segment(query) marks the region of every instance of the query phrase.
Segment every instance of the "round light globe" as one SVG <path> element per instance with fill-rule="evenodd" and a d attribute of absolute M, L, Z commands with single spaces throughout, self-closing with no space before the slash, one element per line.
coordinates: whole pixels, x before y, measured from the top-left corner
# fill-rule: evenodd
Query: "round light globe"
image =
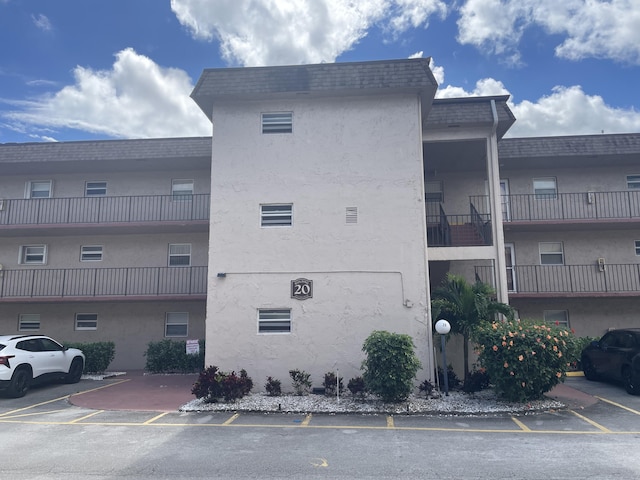
<path fill-rule="evenodd" d="M 447 320 L 441 319 L 436 322 L 435 326 L 435 330 L 440 334 L 447 334 L 449 333 L 451 329 L 451 325 L 450 324 Z"/>

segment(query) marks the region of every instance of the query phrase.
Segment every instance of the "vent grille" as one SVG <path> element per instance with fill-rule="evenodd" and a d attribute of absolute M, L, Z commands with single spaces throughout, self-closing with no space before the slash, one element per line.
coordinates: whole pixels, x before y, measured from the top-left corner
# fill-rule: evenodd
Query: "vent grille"
<path fill-rule="evenodd" d="M 346 214 L 345 218 L 346 220 L 346 224 L 350 225 L 359 223 L 358 222 L 358 207 L 346 207 Z"/>

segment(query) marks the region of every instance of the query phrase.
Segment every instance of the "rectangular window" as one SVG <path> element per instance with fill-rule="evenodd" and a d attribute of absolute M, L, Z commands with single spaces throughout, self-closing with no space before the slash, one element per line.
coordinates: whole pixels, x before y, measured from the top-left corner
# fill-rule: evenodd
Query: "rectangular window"
<path fill-rule="evenodd" d="M 81 252 L 80 261 L 102 261 L 103 257 L 103 247 L 96 245 L 91 245 L 89 246 L 81 246 Z"/>
<path fill-rule="evenodd" d="M 168 262 L 169 266 L 190 266 L 191 260 L 191 244 L 169 244 L 169 260 Z"/>
<path fill-rule="evenodd" d="M 627 188 L 635 190 L 636 189 L 640 189 L 640 175 L 627 175 L 626 178 L 627 184 Z"/>
<path fill-rule="evenodd" d="M 557 182 L 555 177 L 545 177 L 543 178 L 534 178 L 533 181 L 534 194 L 537 199 L 555 199 L 557 196 Z"/>
<path fill-rule="evenodd" d="M 549 324 L 556 325 L 562 327 L 569 328 L 568 311 L 564 310 L 544 310 L 543 314 L 544 316 L 544 321 Z"/>
<path fill-rule="evenodd" d="M 166 312 L 165 331 L 165 337 L 186 337 L 188 334 L 189 312 Z"/>
<path fill-rule="evenodd" d="M 637 256 L 640 256 L 640 240 L 636 240 L 635 243 L 635 252 Z"/>
<path fill-rule="evenodd" d="M 441 181 L 431 181 L 429 182 L 425 182 L 425 200 L 428 202 L 444 202 L 443 191 L 443 186 Z"/>
<path fill-rule="evenodd" d="M 79 331 L 82 330 L 97 330 L 98 315 L 93 313 L 78 313 L 75 317 L 75 330 Z"/>
<path fill-rule="evenodd" d="M 258 312 L 258 333 L 291 333 L 291 309 L 260 309 Z"/>
<path fill-rule="evenodd" d="M 260 205 L 261 213 L 261 227 L 287 226 L 292 226 L 292 204 L 280 204 L 276 205 Z"/>
<path fill-rule="evenodd" d="M 262 134 L 287 133 L 292 133 L 292 112 L 279 112 L 277 113 L 262 113 Z"/>
<path fill-rule="evenodd" d="M 107 181 L 95 181 L 93 182 L 86 182 L 85 187 L 85 196 L 89 197 L 90 196 L 106 196 L 107 192 Z"/>
<path fill-rule="evenodd" d="M 31 245 L 29 246 L 21 246 L 20 253 L 20 264 L 46 264 L 46 256 L 47 250 L 46 245 Z"/>
<path fill-rule="evenodd" d="M 27 182 L 27 186 L 26 195 L 27 198 L 50 198 L 52 191 L 52 181 L 33 181 Z"/>
<path fill-rule="evenodd" d="M 18 327 L 19 331 L 36 331 L 40 329 L 40 314 L 19 314 L 19 325 Z"/>
<path fill-rule="evenodd" d="M 564 265 L 564 261 L 563 246 L 562 242 L 539 242 L 540 262 L 541 265 Z"/>
<path fill-rule="evenodd" d="M 194 180 L 178 179 L 173 179 L 172 182 L 172 198 L 175 200 L 190 200 L 194 192 Z"/>

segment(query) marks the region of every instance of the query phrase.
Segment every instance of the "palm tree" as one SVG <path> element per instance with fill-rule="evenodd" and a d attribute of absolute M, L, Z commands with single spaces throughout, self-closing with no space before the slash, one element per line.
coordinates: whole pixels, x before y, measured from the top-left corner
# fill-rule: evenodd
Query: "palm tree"
<path fill-rule="evenodd" d="M 469 342 L 474 328 L 486 321 L 492 321 L 497 314 L 501 314 L 512 320 L 515 312 L 509 305 L 495 301 L 495 290 L 488 284 L 478 281 L 473 284 L 468 283 L 463 276 L 448 274 L 441 285 L 432 292 L 431 306 L 434 317 L 434 321 L 443 318 L 450 322 L 452 333 L 462 334 L 463 338 L 464 370 L 464 380 L 467 381 L 469 374 Z"/>

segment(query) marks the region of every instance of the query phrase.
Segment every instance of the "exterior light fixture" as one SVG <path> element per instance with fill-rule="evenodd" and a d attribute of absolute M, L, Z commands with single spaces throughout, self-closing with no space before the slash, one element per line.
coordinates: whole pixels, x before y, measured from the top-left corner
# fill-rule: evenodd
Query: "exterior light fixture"
<path fill-rule="evenodd" d="M 442 359 L 443 367 L 443 375 L 444 381 L 445 395 L 448 396 L 449 394 L 448 375 L 448 371 L 446 359 L 446 343 L 445 336 L 449 333 L 451 329 L 451 325 L 446 319 L 441 319 L 436 322 L 435 327 L 436 332 L 440 334 L 441 340 Z"/>

